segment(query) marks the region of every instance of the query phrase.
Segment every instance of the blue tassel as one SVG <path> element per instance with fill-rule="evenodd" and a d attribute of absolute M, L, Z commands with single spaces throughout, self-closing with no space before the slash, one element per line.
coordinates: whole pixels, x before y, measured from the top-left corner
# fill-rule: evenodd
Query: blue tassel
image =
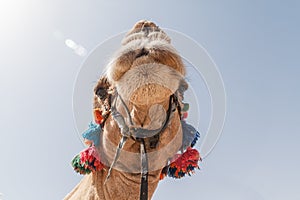
<path fill-rule="evenodd" d="M 200 133 L 197 131 L 191 144 L 191 147 L 194 147 L 196 143 L 200 137 Z"/>
<path fill-rule="evenodd" d="M 92 122 L 90 122 L 89 127 L 83 134 L 82 132 L 82 137 L 88 140 L 94 141 L 93 142 L 96 147 L 97 146 L 99 145 L 100 135 L 102 132 L 102 130 L 101 126 Z"/>
<path fill-rule="evenodd" d="M 192 148 L 196 143 L 197 141 L 200 136 L 199 132 L 191 125 L 186 123 L 184 120 L 181 120 L 181 122 L 183 134 L 182 149 L 186 149 L 186 148 L 191 146 Z"/>

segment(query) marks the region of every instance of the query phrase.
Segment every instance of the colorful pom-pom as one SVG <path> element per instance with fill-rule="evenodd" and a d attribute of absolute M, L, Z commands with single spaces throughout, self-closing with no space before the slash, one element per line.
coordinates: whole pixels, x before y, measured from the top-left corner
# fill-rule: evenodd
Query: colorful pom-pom
<path fill-rule="evenodd" d="M 91 146 L 81 152 L 79 153 L 81 154 L 76 155 L 72 161 L 72 165 L 75 171 L 81 174 L 88 174 L 92 172 L 99 171 L 103 169 L 104 165 L 101 163 L 99 155 L 95 147 L 96 146 Z"/>
<path fill-rule="evenodd" d="M 80 154 L 77 155 L 73 158 L 72 163 L 71 163 L 74 169 L 77 173 L 84 174 L 89 174 L 91 171 L 85 168 L 83 163 L 81 163 L 80 158 Z"/>
<path fill-rule="evenodd" d="M 198 162 L 201 158 L 199 152 L 195 149 L 190 148 L 192 147 L 188 147 L 187 150 L 183 154 L 179 155 L 178 154 L 174 157 L 174 161 L 170 163 L 168 171 L 168 176 L 170 177 L 177 178 L 181 178 L 185 176 L 186 174 L 191 175 L 189 174 L 194 173 L 194 169 L 197 168 L 199 169 Z"/>

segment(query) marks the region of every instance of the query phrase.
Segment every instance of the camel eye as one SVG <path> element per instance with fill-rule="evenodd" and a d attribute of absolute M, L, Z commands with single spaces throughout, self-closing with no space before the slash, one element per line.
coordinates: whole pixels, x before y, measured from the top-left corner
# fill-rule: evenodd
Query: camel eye
<path fill-rule="evenodd" d="M 96 90 L 95 94 L 101 99 L 104 99 L 107 93 L 106 89 L 102 87 L 100 87 Z"/>

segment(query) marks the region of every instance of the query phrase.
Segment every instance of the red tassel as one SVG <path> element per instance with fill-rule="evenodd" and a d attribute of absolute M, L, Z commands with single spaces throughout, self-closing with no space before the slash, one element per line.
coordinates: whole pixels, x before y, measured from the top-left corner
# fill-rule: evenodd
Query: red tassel
<path fill-rule="evenodd" d="M 104 118 L 103 118 L 101 110 L 99 108 L 95 108 L 97 109 L 94 109 L 94 115 L 95 123 L 99 124 L 103 123 Z"/>
<path fill-rule="evenodd" d="M 75 171 L 81 174 L 88 174 L 91 172 L 99 171 L 103 169 L 104 167 L 105 166 L 101 163 L 99 155 L 94 145 L 84 150 L 72 160 L 72 166 L 73 166 Z"/>
<path fill-rule="evenodd" d="M 168 174 L 168 172 L 169 166 L 165 166 L 162 170 L 160 174 L 160 179 L 158 180 L 163 180 Z"/>
<path fill-rule="evenodd" d="M 188 116 L 188 112 L 183 112 L 182 115 L 182 119 L 186 119 Z"/>
<path fill-rule="evenodd" d="M 81 163 L 82 163 L 86 164 L 83 166 L 87 169 L 90 169 L 92 171 L 97 171 L 103 169 L 104 166 L 103 165 L 100 161 L 100 158 L 98 153 L 95 147 L 96 146 L 91 146 L 80 153 L 80 157 Z"/>
<path fill-rule="evenodd" d="M 190 175 L 190 173 L 194 173 L 194 169 L 197 168 L 199 168 L 198 163 L 199 159 L 200 161 L 201 159 L 199 152 L 195 149 L 193 149 L 190 147 L 182 154 L 176 154 L 171 162 L 169 166 L 168 175 L 169 176 L 175 178 L 181 178 L 185 176 L 186 174 Z"/>

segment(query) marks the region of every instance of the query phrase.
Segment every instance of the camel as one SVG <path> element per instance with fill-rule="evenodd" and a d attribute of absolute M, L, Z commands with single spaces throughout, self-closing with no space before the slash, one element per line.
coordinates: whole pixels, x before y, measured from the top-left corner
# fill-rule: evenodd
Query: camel
<path fill-rule="evenodd" d="M 95 114 L 95 119 L 100 125 L 101 132 L 97 137 L 97 153 L 101 163 L 101 170 L 94 170 L 89 174 L 85 175 L 79 183 L 64 199 L 69 200 L 86 200 L 91 199 L 95 200 L 126 199 L 151 199 L 156 188 L 166 169 L 165 167 L 170 163 L 178 151 L 185 151 L 191 142 L 190 138 L 187 145 L 185 137 L 182 125 L 188 126 L 182 122 L 183 94 L 188 85 L 185 79 L 186 69 L 180 56 L 171 44 L 171 40 L 167 34 L 154 23 L 150 21 L 143 20 L 136 23 L 123 39 L 121 46 L 108 65 L 105 74 L 99 80 L 94 89 L 94 108 L 100 115 Z M 92 146 L 91 141 L 87 139 L 87 144 Z M 200 160 L 199 154 L 194 160 Z"/>

